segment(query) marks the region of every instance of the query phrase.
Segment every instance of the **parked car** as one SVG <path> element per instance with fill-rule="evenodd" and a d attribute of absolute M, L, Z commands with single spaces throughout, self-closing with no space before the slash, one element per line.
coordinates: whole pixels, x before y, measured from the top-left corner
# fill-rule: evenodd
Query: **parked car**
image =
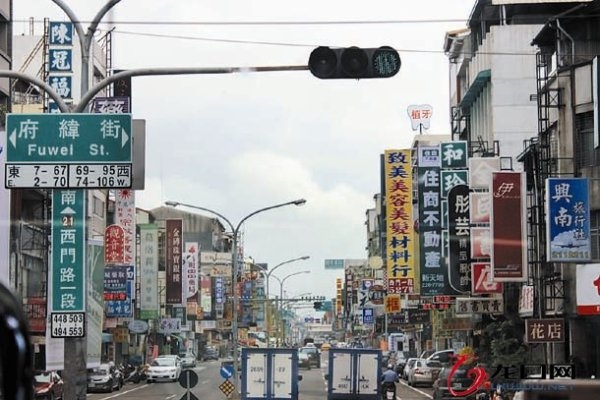
<path fill-rule="evenodd" d="M 417 359 L 418 358 L 409 358 L 406 363 L 402 373 L 401 376 L 402 379 L 408 380 L 408 375 L 410 371 L 410 370 L 414 365 Z"/>
<path fill-rule="evenodd" d="M 45 371 L 36 373 L 34 377 L 34 395 L 35 399 L 54 400 L 63 398 L 63 388 L 64 386 L 63 381 L 56 371 Z"/>
<path fill-rule="evenodd" d="M 121 387 L 121 383 L 116 374 L 116 369 L 114 366 L 107 364 L 102 364 L 98 367 L 88 370 L 87 389 L 88 392 L 100 391 L 105 392 L 111 392 L 114 390 L 120 390 Z"/>
<path fill-rule="evenodd" d="M 216 349 L 210 348 L 211 349 L 206 349 L 202 357 L 203 361 L 212 360 L 217 360 L 219 359 L 219 355 Z"/>
<path fill-rule="evenodd" d="M 193 352 L 189 352 L 184 354 L 183 353 L 180 357 L 181 361 L 181 368 L 193 368 L 197 366 L 196 356 Z"/>
<path fill-rule="evenodd" d="M 321 361 L 319 349 L 315 347 L 304 347 L 300 348 L 299 353 L 304 353 L 308 355 L 310 361 L 310 365 L 320 369 L 321 364 Z"/>
<path fill-rule="evenodd" d="M 454 400 L 455 398 L 450 392 L 448 385 L 448 379 L 452 367 L 449 366 L 442 368 L 439 374 L 433 385 L 433 400 Z M 473 381 L 468 375 L 468 370 L 472 367 L 469 365 L 461 365 L 455 372 L 451 380 L 451 386 L 453 390 L 462 391 L 468 388 L 472 385 Z"/>
<path fill-rule="evenodd" d="M 175 357 L 159 357 L 152 361 L 146 373 L 147 379 L 145 380 L 149 383 L 157 381 L 171 381 L 173 382 L 177 381 L 181 373 L 181 364 L 179 361 L 179 356 Z"/>
<path fill-rule="evenodd" d="M 298 355 L 298 367 L 301 368 L 311 369 L 311 365 L 309 356 L 308 354 L 303 352 L 299 352 Z"/>
<path fill-rule="evenodd" d="M 400 376 L 403 372 L 405 366 L 408 359 L 409 352 L 405 351 L 398 351 L 397 353 L 396 351 L 395 362 L 395 369 L 396 373 Z"/>
<path fill-rule="evenodd" d="M 428 386 L 432 386 L 439 373 L 442 368 L 442 364 L 438 361 L 434 361 L 422 359 L 417 359 L 414 364 L 414 365 L 410 370 L 408 376 L 408 384 L 411 386 L 416 386 L 420 384 Z"/>

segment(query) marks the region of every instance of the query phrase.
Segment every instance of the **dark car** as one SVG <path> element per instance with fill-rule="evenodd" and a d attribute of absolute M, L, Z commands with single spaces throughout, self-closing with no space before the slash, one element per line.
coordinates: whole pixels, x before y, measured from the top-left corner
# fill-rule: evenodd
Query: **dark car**
<path fill-rule="evenodd" d="M 303 353 L 308 355 L 310 361 L 310 365 L 319 369 L 321 365 L 321 361 L 319 349 L 315 347 L 303 347 L 299 349 L 299 353 Z"/>
<path fill-rule="evenodd" d="M 453 396 L 448 386 L 448 379 L 452 367 L 443 367 L 433 385 L 433 400 L 455 400 L 460 398 Z M 470 387 L 473 383 L 473 379 L 469 378 L 468 371 L 474 366 L 470 365 L 461 365 L 455 372 L 450 383 L 453 390 L 457 391 L 463 391 Z"/>
<path fill-rule="evenodd" d="M 102 364 L 98 367 L 88 370 L 87 391 L 90 392 L 98 391 L 105 392 L 111 392 L 114 390 L 120 390 L 122 384 L 116 372 L 116 368 L 114 366 L 107 364 Z"/>
<path fill-rule="evenodd" d="M 38 372 L 34 377 L 34 395 L 35 399 L 54 400 L 63 398 L 63 381 L 57 372 L 52 371 L 46 371 L 42 372 Z"/>
<path fill-rule="evenodd" d="M 298 368 L 302 368 L 309 369 L 311 368 L 310 358 L 307 353 L 299 352 L 298 355 Z"/>
<path fill-rule="evenodd" d="M 212 360 L 217 360 L 219 359 L 219 355 L 216 349 L 206 349 L 202 357 L 203 361 Z"/>

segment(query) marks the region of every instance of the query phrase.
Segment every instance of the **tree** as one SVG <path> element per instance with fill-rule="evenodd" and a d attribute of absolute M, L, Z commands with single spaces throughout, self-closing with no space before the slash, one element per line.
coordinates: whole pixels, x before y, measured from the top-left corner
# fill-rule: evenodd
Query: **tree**
<path fill-rule="evenodd" d="M 511 320 L 492 322 L 485 327 L 482 340 L 477 350 L 480 360 L 491 366 L 496 366 L 500 365 L 504 366 L 519 365 L 524 364 L 527 356 L 527 347 L 522 341 L 522 330 Z"/>

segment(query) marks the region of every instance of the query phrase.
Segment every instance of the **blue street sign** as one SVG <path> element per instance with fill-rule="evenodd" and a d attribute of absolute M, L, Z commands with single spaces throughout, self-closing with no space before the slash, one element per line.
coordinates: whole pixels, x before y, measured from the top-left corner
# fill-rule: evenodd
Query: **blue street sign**
<path fill-rule="evenodd" d="M 233 375 L 233 366 L 231 365 L 223 365 L 220 370 L 220 374 L 224 379 L 228 379 L 232 377 Z"/>

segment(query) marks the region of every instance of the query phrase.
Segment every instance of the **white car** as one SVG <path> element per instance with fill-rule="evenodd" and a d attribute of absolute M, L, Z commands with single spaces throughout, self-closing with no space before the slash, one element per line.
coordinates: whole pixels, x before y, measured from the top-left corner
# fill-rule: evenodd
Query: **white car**
<path fill-rule="evenodd" d="M 171 357 L 159 357 L 152 361 L 149 368 L 146 373 L 148 383 L 156 381 L 177 381 L 181 373 L 181 365 L 177 358 Z"/>

